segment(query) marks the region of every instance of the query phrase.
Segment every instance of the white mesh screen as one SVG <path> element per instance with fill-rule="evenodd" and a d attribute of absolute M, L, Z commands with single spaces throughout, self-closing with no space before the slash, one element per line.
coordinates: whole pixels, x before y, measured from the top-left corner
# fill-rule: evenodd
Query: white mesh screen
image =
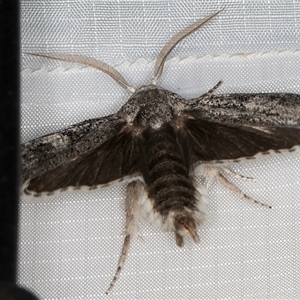
<path fill-rule="evenodd" d="M 147 223 L 142 223 L 140 230 L 144 240 L 134 240 L 124 270 L 111 295 L 104 294 L 115 272 L 123 241 L 124 216 L 123 203 L 125 186 L 116 187 L 87 194 L 80 192 L 32 201 L 22 199 L 20 205 L 19 284 L 33 290 L 42 299 L 158 298 L 269 298 L 300 299 L 300 157 L 299 153 L 266 157 L 261 160 L 232 166 L 233 170 L 257 179 L 256 183 L 232 180 L 253 198 L 272 205 L 271 210 L 258 207 L 236 196 L 216 182 L 208 188 L 208 222 L 198 232 L 202 241 L 197 246 L 187 237 L 185 246 L 181 249 L 177 247 L 172 233 L 164 233 Z M 220 80 L 224 82 L 217 92 L 287 92 L 300 93 L 300 2 L 293 0 L 278 0 L 161 1 L 21 0 L 22 52 L 43 52 L 84 54 L 106 62 L 116 67 L 129 83 L 137 87 L 150 82 L 156 56 L 170 37 L 189 24 L 222 8 L 226 9 L 208 25 L 179 44 L 171 54 L 159 84 L 165 88 L 178 93 L 186 98 L 191 98 L 206 92 Z M 116 112 L 131 94 L 119 86 L 107 75 L 93 69 L 22 54 L 22 142 L 90 118 L 95 118 Z"/>

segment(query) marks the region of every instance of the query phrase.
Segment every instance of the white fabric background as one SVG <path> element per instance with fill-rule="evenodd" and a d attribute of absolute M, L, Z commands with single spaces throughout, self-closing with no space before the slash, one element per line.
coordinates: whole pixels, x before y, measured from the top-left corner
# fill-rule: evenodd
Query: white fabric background
<path fill-rule="evenodd" d="M 261 160 L 233 166 L 232 169 L 257 179 L 256 183 L 233 180 L 244 191 L 256 199 L 272 205 L 272 210 L 261 208 L 237 197 L 217 183 L 212 184 L 208 190 L 208 223 L 198 231 L 202 241 L 198 246 L 188 238 L 183 249 L 177 247 L 172 233 L 164 233 L 145 222 L 140 226 L 144 241 L 134 240 L 124 270 L 111 295 L 103 295 L 115 271 L 123 241 L 124 212 L 122 206 L 125 190 L 124 186 L 86 194 L 81 192 L 36 200 L 20 199 L 19 284 L 36 292 L 42 299 L 158 298 L 197 298 L 300 299 L 300 177 L 300 152 L 294 154 L 271 156 Z M 225 7 L 223 12 L 208 25 L 179 44 L 171 54 L 159 84 L 187 98 L 192 98 L 205 92 L 221 79 L 225 82 L 218 92 L 300 92 L 300 2 L 295 0 L 275 0 L 162 1 L 21 0 L 22 52 L 74 53 L 90 56 L 114 65 L 131 84 L 137 87 L 150 81 L 156 56 L 167 40 L 181 29 L 198 19 Z M 52 60 L 22 55 L 22 142 L 90 118 L 100 117 L 117 111 L 130 95 L 105 74 L 92 69 Z"/>

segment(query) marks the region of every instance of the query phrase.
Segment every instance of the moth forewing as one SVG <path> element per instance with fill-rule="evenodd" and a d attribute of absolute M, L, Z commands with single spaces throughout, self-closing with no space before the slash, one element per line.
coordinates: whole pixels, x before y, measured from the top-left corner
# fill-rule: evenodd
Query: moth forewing
<path fill-rule="evenodd" d="M 128 183 L 125 202 L 126 214 L 125 239 L 115 276 L 106 293 L 111 291 L 121 272 L 128 253 L 131 238 L 137 234 L 140 219 L 145 219 L 164 230 L 174 232 L 176 244 L 181 247 L 184 245 L 184 236 L 189 235 L 195 242 L 199 242 L 198 229 L 206 219 L 203 190 L 195 182 L 195 176 L 200 175 L 209 181 L 216 179 L 226 187 L 243 198 L 264 206 L 268 206 L 248 196 L 223 175 L 244 178 L 227 168 L 231 163 L 272 152 L 291 151 L 300 143 L 300 133 L 299 112 L 300 96 L 292 94 L 251 94 L 213 95 L 221 82 L 205 94 L 189 101 L 172 92 L 155 85 L 161 74 L 166 58 L 179 41 L 205 24 L 220 12 L 216 12 L 208 17 L 191 25 L 173 37 L 160 52 L 155 68 L 152 84 L 137 89 L 130 86 L 119 72 L 107 64 L 80 56 L 73 56 L 40 54 L 33 55 L 86 64 L 107 73 L 121 85 L 134 93 L 117 113 L 106 117 L 85 121 L 49 135 L 22 144 L 22 180 L 25 185 L 24 192 L 38 196 L 82 188 L 94 189 L 124 182 Z M 268 102 L 268 109 L 263 108 Z"/>

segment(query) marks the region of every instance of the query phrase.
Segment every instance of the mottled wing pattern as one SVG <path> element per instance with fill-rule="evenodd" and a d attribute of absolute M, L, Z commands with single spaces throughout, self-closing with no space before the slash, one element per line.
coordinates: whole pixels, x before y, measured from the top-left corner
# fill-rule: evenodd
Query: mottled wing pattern
<path fill-rule="evenodd" d="M 182 125 L 177 133 L 186 140 L 190 150 L 190 163 L 192 164 L 211 161 L 214 162 L 225 160 L 237 160 L 244 157 L 252 157 L 261 152 L 265 153 L 270 150 L 290 149 L 295 146 L 300 144 L 300 127 L 265 126 L 232 124 L 217 122 L 213 122 L 201 117 L 202 112 L 198 110 L 186 111 L 180 122 Z"/>
<path fill-rule="evenodd" d="M 289 126 L 300 127 L 300 95 L 285 93 L 259 93 L 257 94 L 230 94 L 202 96 L 201 97 L 187 101 L 188 109 L 197 109 L 197 115 L 208 120 L 217 122 L 255 126 Z"/>
<path fill-rule="evenodd" d="M 70 187 L 74 188 L 87 187 L 90 189 L 96 188 L 98 186 L 105 186 L 117 181 L 121 181 L 124 177 L 138 175 L 143 167 L 143 142 L 141 138 L 132 134 L 131 130 L 124 128 L 121 131 L 105 142 L 97 147 L 82 154 L 65 163 L 46 172 L 30 180 L 25 192 L 30 193 L 39 194 L 44 192 L 50 194 L 55 191 L 60 190 L 65 190 Z"/>
<path fill-rule="evenodd" d="M 21 145 L 21 164 L 22 168 L 21 177 L 22 175 L 21 182 L 23 183 L 29 179 L 40 175 L 64 163 L 69 161 L 77 156 L 97 147 L 99 145 L 103 143 L 117 133 L 124 125 L 123 120 L 113 114 L 102 118 L 91 119 L 66 128 L 60 131 L 46 135 L 36 139 L 26 142 Z"/>
<path fill-rule="evenodd" d="M 77 188 L 85 186 L 91 189 L 100 186 L 105 186 L 129 176 L 142 176 L 147 174 L 145 164 L 145 146 L 148 140 L 144 134 L 136 134 L 134 126 L 128 126 L 126 122 L 116 116 L 110 116 L 105 118 L 86 121 L 56 133 L 43 137 L 22 145 L 23 175 L 23 182 L 30 178 L 26 192 L 38 194 L 45 192 L 50 193 L 70 187 Z M 249 158 L 259 153 L 266 153 L 270 150 L 278 151 L 282 149 L 290 149 L 300 144 L 299 96 L 294 99 L 277 94 L 257 95 L 247 94 L 243 95 L 236 94 L 223 96 L 211 96 L 215 100 L 208 103 L 203 103 L 201 108 L 182 111 L 179 117 L 171 122 L 177 135 L 178 142 L 187 149 L 189 165 L 193 165 L 203 162 L 234 161 L 244 157 Z M 209 112 L 214 115 L 209 117 Z"/>

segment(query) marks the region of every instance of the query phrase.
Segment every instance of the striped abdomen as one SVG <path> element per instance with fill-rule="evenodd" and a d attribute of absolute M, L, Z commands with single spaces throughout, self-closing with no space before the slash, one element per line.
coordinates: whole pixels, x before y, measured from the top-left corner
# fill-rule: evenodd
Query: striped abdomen
<path fill-rule="evenodd" d="M 148 196 L 153 202 L 153 209 L 158 212 L 163 216 L 167 215 L 172 211 L 179 211 L 185 208 L 193 210 L 197 207 L 197 200 L 195 196 L 195 189 L 189 175 L 188 151 L 183 144 L 179 142 L 175 132 L 172 126 L 168 124 L 157 130 L 152 130 L 146 134 L 145 139 L 147 141 L 146 156 L 148 171 L 145 177 L 145 179 L 148 189 Z"/>
<path fill-rule="evenodd" d="M 147 186 L 148 198 L 151 203 L 152 209 L 152 222 L 158 222 L 165 229 L 174 231 L 177 245 L 183 246 L 183 236 L 188 232 L 197 243 L 199 240 L 196 230 L 198 225 L 204 221 L 205 213 L 198 208 L 201 201 L 201 196 L 196 190 L 193 184 L 193 180 L 190 176 L 189 163 L 189 153 L 184 142 L 177 136 L 173 127 L 168 123 L 157 130 L 150 130 L 146 132 L 144 136 L 146 143 L 146 156 L 147 170 L 144 174 L 144 178 Z"/>

